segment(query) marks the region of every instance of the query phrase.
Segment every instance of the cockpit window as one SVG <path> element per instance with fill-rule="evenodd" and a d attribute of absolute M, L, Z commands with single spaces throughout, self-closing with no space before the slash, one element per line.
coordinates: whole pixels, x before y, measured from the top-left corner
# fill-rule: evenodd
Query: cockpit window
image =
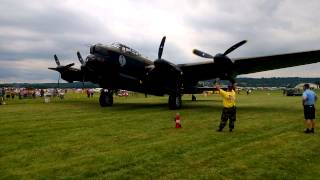
<path fill-rule="evenodd" d="M 112 44 L 111 45 L 111 46 L 116 48 L 120 49 L 120 51 L 130 54 L 136 55 L 137 56 L 141 56 L 139 52 L 127 46 L 120 43 L 114 43 Z"/>

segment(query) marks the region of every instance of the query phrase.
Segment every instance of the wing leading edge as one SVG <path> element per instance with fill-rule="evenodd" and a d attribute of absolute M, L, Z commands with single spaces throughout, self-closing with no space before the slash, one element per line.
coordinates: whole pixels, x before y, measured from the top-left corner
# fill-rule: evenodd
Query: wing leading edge
<path fill-rule="evenodd" d="M 316 51 L 311 51 L 292 53 L 277 55 L 266 56 L 260 57 L 245 58 L 237 59 L 234 60 L 235 72 L 236 70 L 237 75 L 244 74 L 254 73 L 263 71 L 272 70 L 283 68 L 296 66 L 303 65 L 320 62 L 320 50 L 314 50 Z"/>
<path fill-rule="evenodd" d="M 290 67 L 309 64 L 320 62 L 320 50 L 314 50 L 316 51 L 311 51 L 292 53 L 276 55 L 258 57 L 242 58 L 236 59 L 232 59 L 233 65 L 229 67 L 223 66 L 225 67 L 220 67 L 219 64 L 215 64 L 214 61 L 185 64 L 181 64 L 177 65 L 183 70 L 186 79 L 190 78 L 195 81 L 212 79 L 215 78 L 221 78 L 218 76 L 224 73 L 222 72 L 230 73 L 230 70 L 233 75 L 237 75 L 253 73 L 264 71 L 272 70 Z"/>

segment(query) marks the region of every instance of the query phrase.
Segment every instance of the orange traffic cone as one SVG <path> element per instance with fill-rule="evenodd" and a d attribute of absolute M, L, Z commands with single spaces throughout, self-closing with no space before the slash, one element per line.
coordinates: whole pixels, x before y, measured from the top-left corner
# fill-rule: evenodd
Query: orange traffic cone
<path fill-rule="evenodd" d="M 177 112 L 175 116 L 175 124 L 176 122 L 175 128 L 182 128 L 181 123 L 180 116 L 181 115 Z"/>

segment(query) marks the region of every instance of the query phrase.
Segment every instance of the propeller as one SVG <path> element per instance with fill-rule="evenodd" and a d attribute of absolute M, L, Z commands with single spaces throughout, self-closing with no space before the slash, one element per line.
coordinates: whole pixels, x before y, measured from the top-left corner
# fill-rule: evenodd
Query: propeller
<path fill-rule="evenodd" d="M 51 67 L 47 68 L 53 70 L 60 72 L 73 66 L 74 66 L 74 63 L 69 64 L 64 66 L 61 65 L 59 60 L 56 54 L 54 56 L 55 61 L 57 65 L 57 67 L 53 68 L 49 68 Z"/>
<path fill-rule="evenodd" d="M 166 38 L 166 36 L 164 36 L 161 41 L 159 48 L 158 55 L 158 59 L 161 59 L 162 55 L 165 42 Z"/>
<path fill-rule="evenodd" d="M 195 49 L 193 51 L 194 54 L 201 57 L 213 59 L 215 64 L 217 64 L 220 69 L 226 69 L 220 73 L 224 73 L 220 77 L 227 78 L 233 85 L 235 82 L 235 73 L 231 70 L 234 68 L 233 63 L 233 62 L 227 55 L 247 42 L 247 40 L 243 40 L 235 44 L 226 50 L 223 54 L 219 53 L 214 56 L 211 55 L 202 51 Z"/>
<path fill-rule="evenodd" d="M 165 42 L 166 40 L 166 36 L 164 36 L 161 41 L 159 48 L 158 55 L 158 59 L 155 60 L 154 63 L 155 66 L 167 68 L 174 69 L 175 71 L 182 72 L 180 68 L 174 64 L 170 62 L 163 59 L 162 60 L 162 55 L 164 47 Z"/>
<path fill-rule="evenodd" d="M 242 40 L 244 41 L 241 41 L 235 44 L 225 51 L 222 55 L 222 56 L 226 56 L 227 55 L 244 44 L 248 41 L 246 40 Z M 197 49 L 194 49 L 193 52 L 194 54 L 204 58 L 212 58 L 214 59 L 216 57 L 221 56 L 221 54 L 216 54 L 218 55 L 213 56 L 209 54 L 204 52 Z"/>

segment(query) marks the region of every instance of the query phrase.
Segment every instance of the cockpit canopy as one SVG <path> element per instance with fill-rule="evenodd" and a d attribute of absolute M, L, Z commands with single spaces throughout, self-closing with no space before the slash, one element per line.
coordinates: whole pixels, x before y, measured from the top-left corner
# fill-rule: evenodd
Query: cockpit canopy
<path fill-rule="evenodd" d="M 114 43 L 110 45 L 103 45 L 99 43 L 98 44 L 92 45 L 90 48 L 90 54 L 92 54 L 99 53 L 99 54 L 108 56 L 109 54 L 108 50 L 109 48 L 107 47 L 110 47 L 118 49 L 123 53 L 129 54 L 131 55 L 140 56 L 141 58 L 141 54 L 137 51 L 123 44 L 119 43 Z"/>
<path fill-rule="evenodd" d="M 119 43 L 115 43 L 111 44 L 112 47 L 117 48 L 121 51 L 124 52 L 138 56 L 141 56 L 141 54 L 137 51 L 123 44 Z"/>

